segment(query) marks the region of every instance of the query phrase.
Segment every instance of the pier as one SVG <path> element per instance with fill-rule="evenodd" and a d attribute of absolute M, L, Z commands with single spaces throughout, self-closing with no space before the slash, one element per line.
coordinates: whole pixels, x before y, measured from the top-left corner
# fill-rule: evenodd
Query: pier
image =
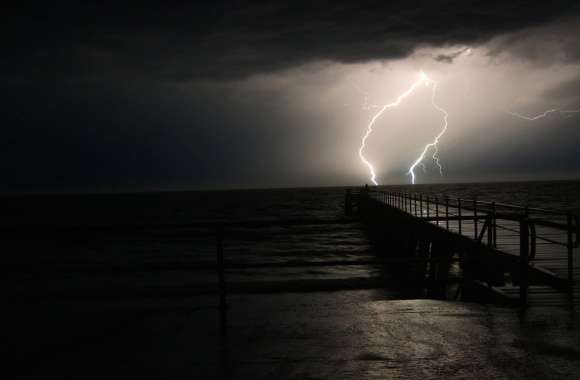
<path fill-rule="evenodd" d="M 559 211 L 456 198 L 430 196 L 421 194 L 381 191 L 365 187 L 357 194 L 347 191 L 345 206 L 346 212 L 356 213 L 372 233 L 384 244 L 397 247 L 400 256 L 419 263 L 420 271 L 427 281 L 438 283 L 443 287 L 452 263 L 458 263 L 463 275 L 457 297 L 467 298 L 476 297 L 523 306 L 536 305 L 561 305 L 574 306 L 579 303 L 578 290 L 580 267 L 574 257 L 576 249 L 579 245 L 580 225 L 577 215 Z"/>

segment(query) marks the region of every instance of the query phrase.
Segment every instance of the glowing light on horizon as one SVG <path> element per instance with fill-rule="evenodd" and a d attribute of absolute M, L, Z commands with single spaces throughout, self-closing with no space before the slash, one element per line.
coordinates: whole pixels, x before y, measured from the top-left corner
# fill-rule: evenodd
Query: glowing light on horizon
<path fill-rule="evenodd" d="M 373 166 L 362 153 L 366 147 L 366 143 L 369 137 L 373 133 L 373 128 L 376 122 L 387 109 L 397 107 L 421 85 L 430 86 L 432 87 L 431 103 L 435 109 L 443 114 L 443 125 L 442 129 L 430 143 L 426 144 L 418 158 L 413 162 L 408 171 L 407 174 L 411 176 L 411 183 L 415 184 L 415 175 L 414 170 L 417 165 L 422 165 L 424 171 L 425 169 L 423 162 L 425 156 L 430 149 L 434 150 L 432 157 L 433 161 L 438 167 L 441 175 L 443 175 L 443 168 L 439 161 L 438 148 L 437 144 L 446 131 L 448 124 L 448 113 L 438 105 L 435 100 L 437 87 L 437 82 L 431 79 L 421 70 L 419 77 L 408 89 L 398 96 L 394 102 L 385 104 L 382 106 L 368 106 L 364 109 L 379 108 L 379 110 L 371 119 L 367 126 L 366 131 L 362 138 L 359 150 L 359 158 L 368 168 L 370 175 L 370 180 L 374 185 L 378 185 L 376 178 L 376 173 Z"/>

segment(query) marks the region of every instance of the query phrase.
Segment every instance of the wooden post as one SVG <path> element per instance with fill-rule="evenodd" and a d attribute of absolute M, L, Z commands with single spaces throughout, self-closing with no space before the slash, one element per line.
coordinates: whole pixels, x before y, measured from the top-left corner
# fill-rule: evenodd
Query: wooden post
<path fill-rule="evenodd" d="M 223 237 L 224 233 L 223 229 L 223 225 L 219 224 L 216 227 L 216 245 L 217 263 L 217 267 L 218 279 L 219 285 L 220 309 L 224 310 L 227 308 L 226 297 L 225 274 L 224 262 L 223 241 Z"/>
<path fill-rule="evenodd" d="M 527 306 L 528 300 L 528 269 L 529 237 L 528 222 L 526 217 L 520 221 L 520 298 L 521 306 L 523 307 Z"/>
<path fill-rule="evenodd" d="M 459 197 L 457 201 L 458 203 L 458 231 L 461 236 L 462 233 L 462 228 L 461 211 L 461 200 Z"/>
<path fill-rule="evenodd" d="M 492 234 L 492 244 L 495 249 L 497 246 L 497 238 L 496 219 L 496 209 L 495 202 L 492 202 L 492 211 L 491 224 L 490 231 Z"/>
<path fill-rule="evenodd" d="M 573 301 L 574 282 L 573 251 L 573 241 L 572 234 L 573 232 L 572 215 L 568 213 L 567 218 L 567 243 L 568 265 L 568 270 L 569 292 L 569 296 L 571 301 Z"/>
<path fill-rule="evenodd" d="M 419 194 L 419 217 L 423 217 L 423 199 L 422 194 Z"/>
<path fill-rule="evenodd" d="M 478 232 L 477 207 L 477 202 L 474 198 L 473 203 L 473 207 L 474 225 L 474 239 L 477 240 L 478 240 Z"/>
<path fill-rule="evenodd" d="M 437 198 L 435 198 L 435 208 L 436 218 L 440 217 L 439 216 L 439 199 Z M 436 223 L 438 227 L 440 223 L 440 222 L 438 219 Z"/>
<path fill-rule="evenodd" d="M 429 217 L 430 215 L 430 200 L 429 196 L 426 196 L 426 207 L 427 211 L 426 216 Z"/>
<path fill-rule="evenodd" d="M 445 208 L 446 226 L 446 230 L 449 230 L 449 196 L 446 195 L 445 198 Z"/>
<path fill-rule="evenodd" d="M 493 239 L 493 218 L 492 214 L 488 214 L 486 218 L 486 222 L 488 223 L 487 238 L 487 245 L 488 247 L 492 247 Z"/>

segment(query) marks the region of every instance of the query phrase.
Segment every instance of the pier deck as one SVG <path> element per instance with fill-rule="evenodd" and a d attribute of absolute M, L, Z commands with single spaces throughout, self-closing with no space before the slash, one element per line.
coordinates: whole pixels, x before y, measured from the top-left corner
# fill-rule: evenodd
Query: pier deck
<path fill-rule="evenodd" d="M 360 194 L 359 202 L 373 202 L 367 207 L 384 208 L 402 217 L 412 218 L 416 223 L 431 225 L 431 233 L 442 235 L 445 239 L 458 241 L 469 250 L 488 253 L 486 257 L 496 259 L 510 267 L 506 282 L 500 285 L 484 281 L 482 285 L 489 286 L 490 290 L 512 299 L 519 299 L 523 304 L 538 305 L 565 305 L 572 306 L 580 304 L 580 263 L 574 259 L 579 243 L 580 228 L 578 216 L 571 213 L 472 200 L 443 198 L 414 194 L 363 189 Z M 501 272 L 505 272 L 506 268 L 497 268 Z"/>

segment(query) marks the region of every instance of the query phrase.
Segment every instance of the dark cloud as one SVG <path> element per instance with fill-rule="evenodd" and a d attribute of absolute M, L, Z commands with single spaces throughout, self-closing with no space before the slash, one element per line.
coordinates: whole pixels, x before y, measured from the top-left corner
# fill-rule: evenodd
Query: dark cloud
<path fill-rule="evenodd" d="M 545 23 L 580 11 L 576 1 L 554 0 L 548 6 L 522 0 L 512 1 L 422 1 L 385 1 L 211 2 L 193 5 L 189 2 L 139 2 L 137 6 L 108 2 L 81 2 L 63 5 L 46 4 L 27 8 L 23 6 L 6 11 L 4 19 L 9 21 L 7 26 L 9 42 L 4 50 L 1 64 L 2 76 L 9 78 L 52 77 L 132 77 L 171 80 L 203 78 L 227 79 L 286 68 L 317 60 L 352 62 L 405 57 L 420 45 L 443 46 L 461 44 L 476 44 L 502 34 Z M 454 58 L 441 56 L 440 60 L 445 61 Z"/>
<path fill-rule="evenodd" d="M 505 58 L 511 60 L 517 59 L 537 65 L 547 65 L 567 63 L 574 63 L 580 61 L 580 44 L 578 44 L 578 35 L 580 35 L 580 20 L 575 12 L 571 12 L 558 21 L 546 26 L 534 26 L 501 36 L 490 42 L 488 46 L 490 56 L 499 59 Z"/>
<path fill-rule="evenodd" d="M 451 53 L 445 54 L 439 54 L 434 56 L 433 58 L 434 60 L 439 62 L 451 64 L 457 58 L 464 53 L 467 52 L 468 48 L 464 48 Z"/>

